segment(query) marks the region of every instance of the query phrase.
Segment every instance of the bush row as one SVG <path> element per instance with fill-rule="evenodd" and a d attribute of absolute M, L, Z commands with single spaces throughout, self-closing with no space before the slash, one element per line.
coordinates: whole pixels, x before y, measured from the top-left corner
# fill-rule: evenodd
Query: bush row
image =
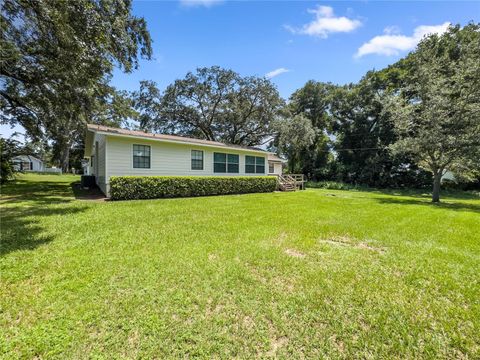
<path fill-rule="evenodd" d="M 115 176 L 110 178 L 110 195 L 112 200 L 150 199 L 155 198 L 190 197 L 197 196 L 220 195 L 250 193 L 271 192 L 277 189 L 277 181 L 276 177 L 266 176 L 241 176 L 231 177 L 209 176 L 202 177 L 170 176 Z"/>

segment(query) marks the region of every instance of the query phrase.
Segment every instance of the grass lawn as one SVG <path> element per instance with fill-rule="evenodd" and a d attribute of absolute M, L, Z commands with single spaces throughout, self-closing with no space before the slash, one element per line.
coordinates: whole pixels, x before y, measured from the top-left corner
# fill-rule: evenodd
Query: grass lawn
<path fill-rule="evenodd" d="M 429 195 L 312 189 L 301 192 L 122 202 L 81 201 L 75 199 L 71 183 L 80 179 L 74 176 L 26 175 L 2 188 L 1 208 L 0 309 L 0 358 L 163 358 L 168 357 L 277 358 L 480 358 L 480 198 L 464 193 L 444 198 L 441 205 L 430 204 Z"/>

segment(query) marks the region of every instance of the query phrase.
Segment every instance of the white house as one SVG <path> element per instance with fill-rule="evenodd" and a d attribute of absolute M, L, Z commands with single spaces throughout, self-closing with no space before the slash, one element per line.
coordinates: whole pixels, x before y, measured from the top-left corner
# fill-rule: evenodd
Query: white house
<path fill-rule="evenodd" d="M 13 157 L 12 160 L 13 166 L 15 170 L 20 171 L 44 171 L 45 169 L 43 161 L 31 155 L 18 155 L 20 156 Z"/>
<path fill-rule="evenodd" d="M 257 148 L 225 144 L 218 142 L 177 136 L 142 132 L 89 124 L 85 142 L 85 158 L 89 160 L 88 174 L 95 175 L 97 186 L 109 197 L 109 180 L 111 176 L 126 176 L 130 175 L 153 176 L 157 175 L 172 176 L 243 176 L 254 175 L 258 176 L 281 175 L 283 160 L 271 153 Z"/>

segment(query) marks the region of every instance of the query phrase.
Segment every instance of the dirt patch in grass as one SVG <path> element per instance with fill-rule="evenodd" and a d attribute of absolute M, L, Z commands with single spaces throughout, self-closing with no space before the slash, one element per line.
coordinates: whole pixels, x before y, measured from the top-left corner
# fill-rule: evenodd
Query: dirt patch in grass
<path fill-rule="evenodd" d="M 243 322 L 242 320 L 243 327 L 247 329 L 248 330 L 253 330 L 251 329 L 255 328 L 255 323 L 253 319 L 249 316 L 245 316 L 244 318 L 243 316 Z"/>
<path fill-rule="evenodd" d="M 279 245 L 281 246 L 285 241 L 287 239 L 288 235 L 286 232 L 282 231 L 283 232 L 280 232 L 278 236 L 271 238 L 270 241 L 272 244 Z"/>
<path fill-rule="evenodd" d="M 263 285 L 273 289 L 275 289 L 284 293 L 292 293 L 295 289 L 295 281 L 291 278 L 283 275 L 281 276 L 269 273 L 265 273 L 259 268 L 255 266 L 246 264 L 252 277 L 256 281 L 257 281 Z"/>
<path fill-rule="evenodd" d="M 355 247 L 368 250 L 373 251 L 380 253 L 384 253 L 385 251 L 385 249 L 380 247 L 376 247 L 372 246 L 367 243 L 363 242 L 360 243 L 356 245 L 358 246 Z"/>
<path fill-rule="evenodd" d="M 266 353 L 267 357 L 275 357 L 276 354 L 279 349 L 285 346 L 288 342 L 288 338 L 285 336 L 279 336 L 281 337 L 276 337 L 272 338 L 270 344 L 271 342 L 270 350 Z"/>
<path fill-rule="evenodd" d="M 289 340 L 287 336 L 283 334 L 279 334 L 272 320 L 267 318 L 268 325 L 269 343 L 269 347 L 266 353 L 260 352 L 257 353 L 257 358 L 277 358 L 277 352 L 288 344 Z"/>
<path fill-rule="evenodd" d="M 333 236 L 326 239 L 320 239 L 319 242 L 323 243 L 340 246 L 346 246 L 361 249 L 363 249 L 379 253 L 384 253 L 385 249 L 381 247 L 375 247 L 364 241 L 358 242 L 357 239 L 348 236 L 342 235 L 340 236 Z"/>
<path fill-rule="evenodd" d="M 287 249 L 283 252 L 288 255 L 292 257 L 299 258 L 305 258 L 306 256 L 305 254 L 297 250 L 293 249 Z"/>
<path fill-rule="evenodd" d="M 343 341 L 339 339 L 336 335 L 334 335 L 329 338 L 329 339 L 333 346 L 339 353 L 343 354 L 345 351 L 345 345 Z"/>
<path fill-rule="evenodd" d="M 216 302 L 211 299 L 209 299 L 206 306 L 205 311 L 205 317 L 208 319 L 219 315 L 224 311 L 225 307 L 225 305 L 221 303 Z"/>

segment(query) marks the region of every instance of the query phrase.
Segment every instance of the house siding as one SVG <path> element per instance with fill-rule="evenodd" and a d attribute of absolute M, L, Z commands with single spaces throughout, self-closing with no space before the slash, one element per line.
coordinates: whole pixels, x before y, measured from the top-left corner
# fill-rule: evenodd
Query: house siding
<path fill-rule="evenodd" d="M 94 144 L 98 144 L 98 158 L 94 160 L 98 162 L 98 174 L 95 174 L 98 187 L 106 194 L 108 194 L 107 181 L 106 156 L 107 158 L 106 149 L 106 136 L 98 134 L 95 136 L 95 140 Z"/>
<path fill-rule="evenodd" d="M 108 150 L 106 154 L 106 168 L 105 193 L 109 196 L 109 178 L 112 176 L 127 176 L 131 175 L 148 176 L 162 175 L 167 176 L 232 176 L 267 175 L 268 171 L 268 165 L 267 154 L 263 155 L 254 151 L 220 148 L 216 149 L 211 147 L 194 144 L 179 144 L 164 142 L 114 136 L 106 135 L 106 141 Z M 239 173 L 215 173 L 213 170 L 213 153 L 216 152 L 239 155 Z M 151 148 L 151 165 L 150 169 L 143 169 L 133 168 L 133 144 L 144 145 L 149 145 Z M 245 174 L 245 155 L 257 156 L 265 158 L 265 174 Z M 201 150 L 204 154 L 204 170 L 191 170 L 191 150 Z"/>
<path fill-rule="evenodd" d="M 269 174 L 280 175 L 282 174 L 282 163 L 276 162 L 271 162 L 273 163 L 274 171 L 275 172 L 271 173 Z"/>

